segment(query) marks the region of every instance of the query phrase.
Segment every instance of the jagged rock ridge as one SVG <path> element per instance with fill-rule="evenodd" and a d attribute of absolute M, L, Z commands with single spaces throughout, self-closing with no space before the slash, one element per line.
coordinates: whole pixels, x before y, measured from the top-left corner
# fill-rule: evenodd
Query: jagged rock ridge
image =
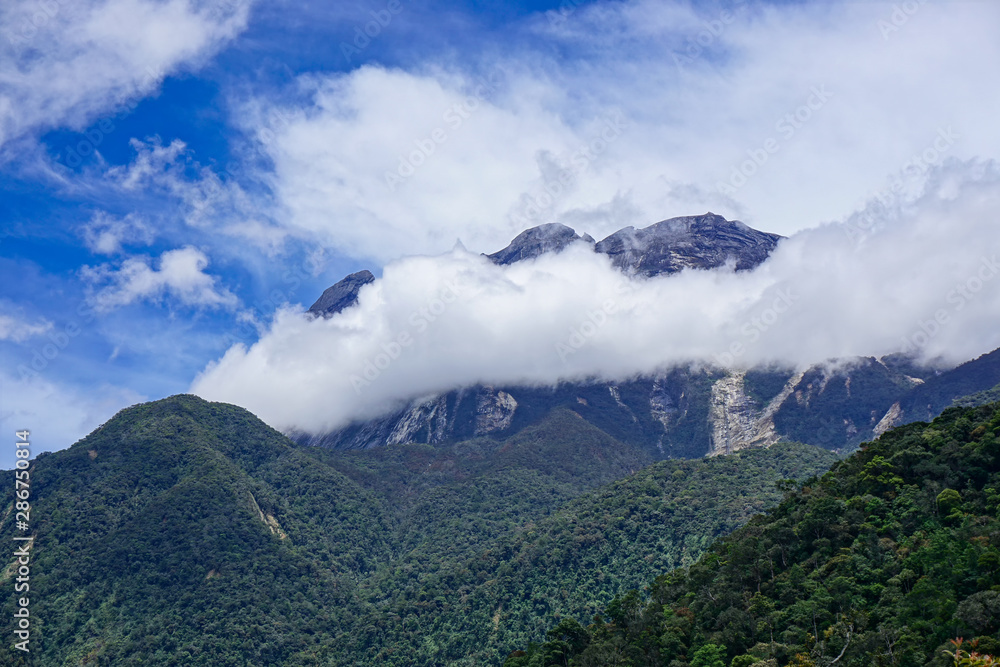
<path fill-rule="evenodd" d="M 687 268 L 715 268 L 733 259 L 737 270 L 753 269 L 768 257 L 782 237 L 778 235 L 757 231 L 737 221 L 731 221 L 710 212 L 700 216 L 679 217 L 662 221 L 642 229 L 627 227 L 609 236 L 596 244 L 595 251 L 610 255 L 615 266 L 628 273 L 649 277 L 677 272 Z"/>
<path fill-rule="evenodd" d="M 550 253 L 558 253 L 576 241 L 590 244 L 596 252 L 609 255 L 614 265 L 627 274 L 649 277 L 678 272 L 686 268 L 713 269 L 733 260 L 736 270 L 753 269 L 766 259 L 783 236 L 755 230 L 738 221 L 730 221 L 721 216 L 709 212 L 703 215 L 671 218 L 640 229 L 627 227 L 596 243 L 589 234 L 580 235 L 570 227 L 557 223 L 544 224 L 521 232 L 506 248 L 485 256 L 498 265 L 508 265 Z M 309 312 L 318 316 L 329 317 L 356 303 L 359 289 L 375 279 L 371 272 L 365 270 L 347 276 L 331 287 L 309 308 Z"/>
<path fill-rule="evenodd" d="M 374 274 L 367 270 L 363 270 L 349 275 L 326 290 L 307 311 L 316 316 L 329 317 L 357 303 L 358 294 L 361 288 L 375 280 Z"/>
<path fill-rule="evenodd" d="M 557 223 L 548 223 L 526 230 L 518 235 L 508 246 L 501 250 L 486 256 L 497 265 L 507 265 L 520 261 L 534 258 L 543 254 L 560 252 L 574 242 L 581 241 L 594 245 L 594 239 L 587 234 L 580 236 L 570 227 Z"/>

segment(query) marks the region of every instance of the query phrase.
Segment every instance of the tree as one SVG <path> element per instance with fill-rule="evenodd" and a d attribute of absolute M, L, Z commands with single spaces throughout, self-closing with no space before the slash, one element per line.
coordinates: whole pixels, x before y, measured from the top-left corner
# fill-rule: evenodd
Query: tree
<path fill-rule="evenodd" d="M 709 644 L 702 645 L 695 653 L 691 663 L 691 667 L 726 667 L 725 658 L 727 648 L 723 645 Z"/>
<path fill-rule="evenodd" d="M 937 497 L 938 506 L 943 515 L 947 516 L 951 514 L 954 510 L 958 508 L 962 501 L 961 495 L 955 489 L 944 489 Z"/>

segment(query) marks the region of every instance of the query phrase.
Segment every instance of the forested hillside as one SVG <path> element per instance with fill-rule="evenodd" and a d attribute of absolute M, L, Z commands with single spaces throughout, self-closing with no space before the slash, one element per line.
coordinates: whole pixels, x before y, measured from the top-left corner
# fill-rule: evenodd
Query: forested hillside
<path fill-rule="evenodd" d="M 498 665 L 511 648 L 544 634 L 547 624 L 565 615 L 594 614 L 617 595 L 664 570 L 694 561 L 713 541 L 782 499 L 778 485 L 784 478 L 804 479 L 826 470 L 836 459 L 826 451 L 806 445 L 788 444 L 711 459 L 657 463 L 629 477 L 579 497 L 544 519 L 510 523 L 510 533 L 468 535 L 480 544 L 469 557 L 453 557 L 449 540 L 455 540 L 455 528 L 444 521 L 433 524 L 440 536 L 398 559 L 360 586 L 380 612 L 380 621 L 369 623 L 358 636 L 346 636 L 332 644 L 323 656 L 334 664 L 340 655 L 365 656 L 364 665 Z M 446 506 L 436 511 L 444 517 L 449 513 Z"/>
<path fill-rule="evenodd" d="M 335 452 L 300 447 L 241 409 L 187 395 L 128 408 L 68 450 L 39 456 L 30 467 L 33 547 L 31 571 L 32 662 L 5 642 L 0 647 L 0 664 L 226 666 L 495 664 L 566 614 L 592 614 L 620 593 L 668 568 L 693 562 L 713 540 L 781 499 L 775 484 L 783 478 L 805 479 L 829 468 L 834 456 L 817 448 L 791 444 L 707 460 L 664 462 L 651 466 L 643 453 L 610 437 L 571 412 L 558 411 L 507 440 L 480 439 L 446 446 L 407 445 L 363 452 Z M 2 530 L 14 535 L 13 472 L 4 476 Z M 7 595 L 0 612 L 11 619 L 14 601 Z M 9 586 L 15 570 L 7 564 L 0 577 Z"/>
<path fill-rule="evenodd" d="M 975 641 L 982 654 L 1000 651 L 1000 403 L 980 407 L 949 409 L 930 424 L 915 423 L 891 431 L 793 493 L 776 508 L 718 542 L 691 567 L 661 574 L 643 592 L 633 591 L 614 600 L 588 626 L 565 619 L 548 633 L 548 641 L 511 654 L 505 667 L 545 665 L 674 665 L 748 667 L 752 665 L 951 665 L 950 640 L 959 637 Z"/>

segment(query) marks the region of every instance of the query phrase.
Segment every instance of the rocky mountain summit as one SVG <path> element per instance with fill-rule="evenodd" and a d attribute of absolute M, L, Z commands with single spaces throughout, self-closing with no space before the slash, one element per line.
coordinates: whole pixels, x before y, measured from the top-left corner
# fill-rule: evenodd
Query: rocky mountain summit
<path fill-rule="evenodd" d="M 528 229 L 517 236 L 506 248 L 487 256 L 497 264 L 505 265 L 539 256 L 546 253 L 561 251 L 574 242 L 585 242 L 593 246 L 595 252 L 609 255 L 617 268 L 630 275 L 653 276 L 678 272 L 686 268 L 714 268 L 733 260 L 737 270 L 752 269 L 766 259 L 782 237 L 778 235 L 755 230 L 738 221 L 732 221 L 710 212 L 703 215 L 671 218 L 640 229 L 631 226 L 623 228 L 597 243 L 589 234 L 580 235 L 570 227 L 557 223 L 551 223 Z"/>
<path fill-rule="evenodd" d="M 628 275 L 641 275 L 647 277 L 678 272 L 686 268 L 711 269 L 733 261 L 737 270 L 753 269 L 766 259 L 783 236 L 755 230 L 738 221 L 732 221 L 710 212 L 703 215 L 671 218 L 640 229 L 625 227 L 597 243 L 589 234 L 581 235 L 568 226 L 557 223 L 545 224 L 522 231 L 506 248 L 485 256 L 497 265 L 507 265 L 539 257 L 544 254 L 560 252 L 573 243 L 580 242 L 590 244 L 596 252 L 609 255 L 614 265 Z M 376 279 L 370 271 L 364 270 L 349 275 L 326 290 L 308 311 L 316 316 L 329 317 L 353 305 L 361 288 Z"/>
<path fill-rule="evenodd" d="M 558 253 L 574 242 L 581 241 L 594 245 L 595 241 L 589 234 L 579 235 L 570 227 L 557 223 L 547 223 L 521 232 L 506 248 L 486 256 L 497 265 L 507 265 L 520 261 L 534 258 L 547 253 Z"/>
<path fill-rule="evenodd" d="M 307 311 L 316 316 L 329 317 L 357 303 L 358 294 L 361 288 L 375 280 L 374 274 L 367 270 L 362 271 L 351 274 L 324 291 L 317 301 Z"/>
<path fill-rule="evenodd" d="M 714 268 L 733 260 L 737 270 L 750 270 L 766 260 L 782 236 L 755 230 L 738 221 L 731 221 L 709 212 L 704 215 L 674 218 L 662 221 L 642 229 L 628 227 L 618 231 L 596 244 L 595 251 L 610 256 L 615 266 L 627 273 L 649 277 L 677 272 L 687 268 Z"/>

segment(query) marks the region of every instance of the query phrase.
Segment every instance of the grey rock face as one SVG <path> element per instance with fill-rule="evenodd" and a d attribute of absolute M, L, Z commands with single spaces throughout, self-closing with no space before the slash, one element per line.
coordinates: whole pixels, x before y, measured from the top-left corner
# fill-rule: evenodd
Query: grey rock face
<path fill-rule="evenodd" d="M 396 421 L 386 441 L 386 445 L 401 444 L 416 442 L 423 431 L 428 443 L 438 443 L 446 439 L 449 431 L 447 397 L 435 395 L 416 402 Z"/>
<path fill-rule="evenodd" d="M 475 420 L 475 432 L 477 436 L 505 430 L 510 428 L 518 403 L 511 395 L 502 390 L 497 391 L 492 387 L 483 387 L 478 393 Z"/>
<path fill-rule="evenodd" d="M 761 409 L 746 393 L 745 381 L 746 371 L 738 370 L 730 372 L 712 385 L 709 419 L 713 428 L 710 456 L 730 453 L 752 447 L 768 447 L 783 438 L 776 430 L 773 419 L 774 415 L 800 382 L 804 373 L 794 374 L 786 383 L 784 388 Z"/>
<path fill-rule="evenodd" d="M 678 272 L 686 268 L 714 268 L 731 259 L 735 262 L 737 271 L 751 269 L 765 260 L 782 236 L 758 231 L 736 221 L 731 221 L 709 212 L 704 215 L 671 218 L 642 229 L 627 227 L 595 244 L 589 235 L 580 236 L 571 228 L 558 223 L 550 223 L 526 230 L 520 234 L 504 249 L 488 256 L 494 263 L 505 265 L 551 252 L 559 252 L 572 243 L 581 240 L 593 244 L 596 252 L 610 255 L 615 266 L 629 274 L 649 277 Z"/>
<path fill-rule="evenodd" d="M 723 265 L 728 259 L 734 259 L 736 270 L 746 270 L 754 268 L 766 259 L 782 237 L 779 235 L 757 231 L 737 221 L 730 221 L 711 212 L 704 215 L 673 218 L 659 222 L 642 229 L 627 227 L 609 236 L 596 244 L 595 251 L 611 256 L 613 264 L 627 273 L 649 277 L 677 272 L 687 268 L 712 268 Z"/>
<path fill-rule="evenodd" d="M 308 312 L 316 316 L 329 317 L 355 304 L 361 288 L 375 280 L 374 274 L 367 270 L 363 270 L 349 275 L 323 292 L 317 301 L 309 308 Z"/>
<path fill-rule="evenodd" d="M 556 407 L 567 408 L 620 441 L 642 448 L 655 459 L 723 454 L 787 439 L 847 452 L 860 442 L 877 436 L 891 424 L 913 422 L 898 407 L 914 400 L 913 392 L 938 383 L 932 380 L 915 387 L 904 376 L 871 359 L 859 358 L 832 371 L 824 365 L 797 371 L 774 369 L 739 371 L 676 369 L 623 383 L 597 382 L 563 383 L 556 387 L 473 386 L 413 401 L 393 412 L 375 419 L 358 422 L 328 434 L 291 434 L 299 443 L 343 449 L 366 448 L 409 443 L 439 444 L 477 437 L 506 437 L 537 421 Z M 977 383 L 1000 382 L 1000 371 L 980 363 L 960 368 L 966 378 L 975 370 Z M 950 371 L 939 377 L 950 382 L 955 373 Z"/>
<path fill-rule="evenodd" d="M 593 244 L 595 240 L 588 235 L 580 236 L 570 227 L 557 223 L 548 223 L 526 230 L 520 234 L 505 248 L 486 256 L 493 262 L 500 265 L 508 265 L 523 260 L 534 258 L 543 254 L 560 252 L 575 241 L 583 241 Z"/>

